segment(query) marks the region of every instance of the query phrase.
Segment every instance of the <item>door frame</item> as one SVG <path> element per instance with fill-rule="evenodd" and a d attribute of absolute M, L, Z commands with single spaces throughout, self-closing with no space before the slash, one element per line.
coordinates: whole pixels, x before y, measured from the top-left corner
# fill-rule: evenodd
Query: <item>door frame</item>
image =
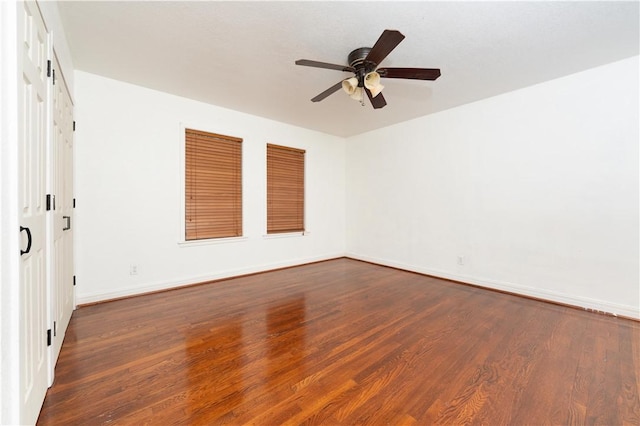
<path fill-rule="evenodd" d="M 17 252 L 20 242 L 19 234 L 18 169 L 18 83 L 20 65 L 18 61 L 18 2 L 11 2 L 0 1 L 0 55 L 2 59 L 0 65 L 0 136 L 2 140 L 11 142 L 0 144 L 0 213 L 0 233 L 3 237 L 0 241 L 0 313 L 0 399 L 0 424 L 19 424 L 20 410 L 19 394 L 14 390 L 19 388 L 19 311 L 20 293 L 19 280 L 20 260 Z"/>

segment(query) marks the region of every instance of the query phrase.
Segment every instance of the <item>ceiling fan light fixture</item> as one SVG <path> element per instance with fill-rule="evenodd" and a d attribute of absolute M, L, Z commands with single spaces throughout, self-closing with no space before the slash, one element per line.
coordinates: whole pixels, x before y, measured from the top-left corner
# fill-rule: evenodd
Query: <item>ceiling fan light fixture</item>
<path fill-rule="evenodd" d="M 362 87 L 356 87 L 354 91 L 350 96 L 352 99 L 358 101 L 362 103 L 364 98 L 364 91 Z"/>
<path fill-rule="evenodd" d="M 364 85 L 371 93 L 372 97 L 376 97 L 385 87 L 380 83 L 380 74 L 374 71 L 365 75 L 364 80 Z"/>
<path fill-rule="evenodd" d="M 358 80 L 356 77 L 352 77 L 342 81 L 342 87 L 344 91 L 348 94 L 353 97 L 353 96 L 356 92 L 358 88 Z"/>

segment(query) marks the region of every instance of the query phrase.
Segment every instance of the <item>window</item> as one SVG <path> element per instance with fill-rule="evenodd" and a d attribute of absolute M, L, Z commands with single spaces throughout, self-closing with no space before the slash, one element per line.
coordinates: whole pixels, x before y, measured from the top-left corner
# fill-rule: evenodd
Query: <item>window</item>
<path fill-rule="evenodd" d="M 267 233 L 304 232 L 304 165 L 305 151 L 298 149 L 269 144 L 267 144 Z"/>
<path fill-rule="evenodd" d="M 189 129 L 185 129 L 185 240 L 193 240 L 242 236 L 242 139 Z"/>

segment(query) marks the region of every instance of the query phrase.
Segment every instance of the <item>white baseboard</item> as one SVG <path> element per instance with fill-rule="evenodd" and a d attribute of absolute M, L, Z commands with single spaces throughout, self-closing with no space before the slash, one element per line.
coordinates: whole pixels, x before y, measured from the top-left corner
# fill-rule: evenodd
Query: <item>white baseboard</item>
<path fill-rule="evenodd" d="M 95 293 L 76 296 L 76 305 L 88 304 L 144 294 L 148 293 L 177 288 L 185 286 L 203 283 L 210 281 L 232 278 L 255 273 L 266 272 L 272 270 L 339 258 L 344 257 L 344 253 L 339 253 L 285 261 L 225 271 L 204 275 L 187 277 L 183 279 L 148 283 L 144 285 L 117 291 Z"/>
<path fill-rule="evenodd" d="M 418 273 L 465 283 L 485 288 L 503 291 L 510 293 L 568 305 L 587 310 L 636 319 L 640 319 L 640 310 L 634 306 L 616 304 L 611 302 L 566 294 L 544 289 L 529 287 L 507 282 L 503 282 L 466 275 L 457 274 L 446 271 L 431 269 L 413 265 L 351 253 L 347 253 L 345 257 Z"/>
<path fill-rule="evenodd" d="M 273 270 L 343 257 L 348 257 L 354 259 L 451 280 L 487 288 L 573 306 L 582 309 L 631 318 L 640 319 L 640 311 L 632 306 L 616 304 L 606 301 L 571 295 L 538 288 L 529 287 L 507 282 L 503 282 L 466 275 L 456 274 L 440 270 L 426 268 L 414 265 L 351 253 L 337 253 L 333 254 L 292 260 L 226 271 L 205 275 L 188 277 L 180 280 L 166 281 L 151 283 L 123 290 L 82 295 L 76 298 L 76 303 L 80 305 L 93 303 L 175 288 L 217 280 Z"/>

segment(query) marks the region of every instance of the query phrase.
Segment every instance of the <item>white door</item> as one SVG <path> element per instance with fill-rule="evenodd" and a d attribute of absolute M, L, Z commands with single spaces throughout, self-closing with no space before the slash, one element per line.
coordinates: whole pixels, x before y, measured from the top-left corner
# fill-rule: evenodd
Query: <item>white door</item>
<path fill-rule="evenodd" d="M 47 71 L 48 35 L 36 2 L 24 2 L 24 8 L 20 8 L 18 20 L 22 68 L 19 99 L 19 214 L 21 236 L 20 289 L 20 387 L 21 423 L 35 424 L 47 389 L 47 309 L 46 266 L 46 195 L 45 191 L 46 173 L 47 111 Z"/>
<path fill-rule="evenodd" d="M 52 344 L 49 371 L 49 384 L 53 382 L 55 365 L 61 349 L 66 329 L 70 320 L 74 305 L 73 266 L 73 118 L 73 107 L 70 95 L 57 60 L 54 53 L 52 73 L 53 84 L 52 97 L 52 138 L 50 159 L 52 168 L 51 178 L 52 182 L 49 206 L 51 215 L 51 264 L 50 278 L 51 304 Z"/>

